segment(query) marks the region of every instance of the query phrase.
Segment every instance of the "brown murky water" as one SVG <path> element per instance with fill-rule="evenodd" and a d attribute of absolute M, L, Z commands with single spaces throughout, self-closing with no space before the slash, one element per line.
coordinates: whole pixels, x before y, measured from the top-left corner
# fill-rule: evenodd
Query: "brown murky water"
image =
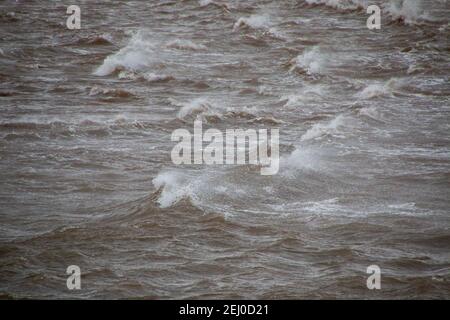
<path fill-rule="evenodd" d="M 382 30 L 369 31 L 366 26 L 368 0 L 250 1 L 77 1 L 81 9 L 82 30 L 66 29 L 66 1 L 3 1 L 0 5 L 0 298 L 313 298 L 450 298 L 450 84 L 450 5 L 449 1 L 370 1 L 382 7 Z M 280 128 L 280 173 L 263 177 L 251 166 L 174 165 L 170 159 L 172 131 L 182 127 L 192 131 L 194 119 L 202 119 L 206 128 Z M 66 288 L 67 266 L 78 265 L 82 273 L 82 290 L 70 291 Z M 368 290 L 366 268 L 375 264 L 381 268 L 382 290 Z"/>

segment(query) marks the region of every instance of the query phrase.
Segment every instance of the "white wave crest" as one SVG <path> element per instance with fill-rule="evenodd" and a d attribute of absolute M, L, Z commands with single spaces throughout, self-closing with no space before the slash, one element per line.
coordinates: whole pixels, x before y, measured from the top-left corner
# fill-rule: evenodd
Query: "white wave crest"
<path fill-rule="evenodd" d="M 117 71 L 119 71 L 119 78 L 128 80 L 143 79 L 150 82 L 165 81 L 173 79 L 171 75 L 161 74 L 157 72 L 164 67 L 164 61 L 162 57 L 167 57 L 169 61 L 172 54 L 172 49 L 181 50 L 198 51 L 207 49 L 205 45 L 195 43 L 190 40 L 184 39 L 176 39 L 165 42 L 151 38 L 151 34 L 145 30 L 140 30 L 133 34 L 127 45 L 115 53 L 105 58 L 102 64 L 93 73 L 98 76 L 105 76 Z"/>
<path fill-rule="evenodd" d="M 302 135 L 300 139 L 301 141 L 305 141 L 317 138 L 322 136 L 331 134 L 336 133 L 338 129 L 346 123 L 347 119 L 344 115 L 338 115 L 338 116 L 329 122 L 324 124 L 325 123 L 318 123 L 314 125 Z"/>
<path fill-rule="evenodd" d="M 291 61 L 292 66 L 290 70 L 291 72 L 297 69 L 301 69 L 309 75 L 320 74 L 324 73 L 326 66 L 326 60 L 323 54 L 317 46 L 310 49 L 307 49 L 301 54 L 292 60 Z"/>
<path fill-rule="evenodd" d="M 188 102 L 184 103 L 171 98 L 169 100 L 170 103 L 175 106 L 182 107 L 178 112 L 177 116 L 179 119 L 183 119 L 191 115 L 204 115 L 211 116 L 215 115 L 220 116 L 220 114 L 216 111 L 219 107 L 213 102 L 203 97 L 200 97 Z"/>
<path fill-rule="evenodd" d="M 208 49 L 204 45 L 195 43 L 190 40 L 182 39 L 174 39 L 176 40 L 169 41 L 166 45 L 167 48 L 177 49 L 180 50 L 188 50 L 197 51 L 204 50 Z"/>
<path fill-rule="evenodd" d="M 383 7 L 383 12 L 386 12 L 390 16 L 392 20 L 400 20 L 409 25 L 420 23 L 422 21 L 434 21 L 434 18 L 425 9 L 425 1 L 421 0 L 388 0 L 384 3 L 379 5 Z M 377 4 L 377 2 L 366 0 L 305 0 L 306 3 L 312 5 L 324 5 L 339 10 L 352 10 L 365 9 L 372 4 Z M 442 0 L 442 2 L 446 2 L 448 0 Z"/>
<path fill-rule="evenodd" d="M 304 102 L 313 102 L 317 100 L 324 95 L 324 88 L 319 85 L 306 86 L 295 93 L 282 96 L 279 101 L 286 101 L 285 104 L 286 107 L 295 107 Z"/>
<path fill-rule="evenodd" d="M 138 31 L 131 39 L 127 45 L 116 53 L 109 56 L 104 60 L 102 65 L 94 72 L 95 75 L 100 76 L 106 76 L 118 70 L 122 70 L 137 71 L 150 65 L 154 61 L 155 49 L 150 41 L 146 40 L 142 32 Z"/>
<path fill-rule="evenodd" d="M 380 120 L 379 121 L 383 120 L 383 116 L 382 113 L 375 107 L 372 106 L 368 107 L 364 107 L 360 109 L 358 113 L 363 116 L 376 120 Z"/>
<path fill-rule="evenodd" d="M 399 80 L 395 79 L 391 79 L 385 83 L 373 83 L 367 86 L 360 92 L 355 96 L 358 98 L 363 100 L 374 99 L 372 98 L 387 96 L 392 97 L 396 89 L 398 89 L 403 83 Z"/>
<path fill-rule="evenodd" d="M 172 76 L 164 74 L 160 74 L 151 72 L 139 73 L 131 71 L 124 70 L 124 71 L 119 72 L 118 77 L 119 79 L 124 80 L 134 80 L 141 79 L 145 80 L 149 82 L 164 82 L 169 81 L 175 79 Z"/>
<path fill-rule="evenodd" d="M 416 24 L 422 21 L 431 21 L 433 20 L 429 13 L 425 12 L 424 7 L 425 7 L 421 0 L 391 0 L 389 3 L 385 4 L 384 9 L 391 16 L 393 20 L 402 20 L 404 23 L 409 25 Z"/>
<path fill-rule="evenodd" d="M 242 17 L 237 20 L 233 27 L 233 31 L 235 31 L 243 27 L 249 27 L 255 29 L 263 29 L 270 28 L 271 24 L 270 16 L 266 15 L 252 15 L 248 17 Z"/>

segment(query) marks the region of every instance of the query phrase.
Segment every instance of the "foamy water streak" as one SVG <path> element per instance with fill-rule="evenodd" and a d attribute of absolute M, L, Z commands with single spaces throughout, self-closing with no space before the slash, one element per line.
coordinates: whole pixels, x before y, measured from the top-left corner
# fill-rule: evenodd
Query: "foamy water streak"
<path fill-rule="evenodd" d="M 449 125 L 449 27 L 450 5 L 449 1 L 379 0 L 224 1 L 220 0 L 178 1 L 78 1 L 82 11 L 82 30 L 67 30 L 61 15 L 67 8 L 62 2 L 3 1 L 0 16 L 0 90 L 0 221 L 0 298 L 134 298 L 203 299 L 208 298 L 249 299 L 356 298 L 361 299 L 437 298 L 448 299 L 450 150 Z M 261 176 L 261 165 L 176 165 L 171 161 L 172 131 L 182 128 L 191 131 L 195 120 L 203 121 L 203 129 L 280 129 L 280 166 L 277 175 Z M 65 288 L 67 265 L 80 265 L 84 289 L 75 294 Z M 382 290 L 369 291 L 365 285 L 366 268 L 373 263 L 382 267 Z M 382 30 L 366 30 L 367 5 L 378 4 L 382 11 Z"/>

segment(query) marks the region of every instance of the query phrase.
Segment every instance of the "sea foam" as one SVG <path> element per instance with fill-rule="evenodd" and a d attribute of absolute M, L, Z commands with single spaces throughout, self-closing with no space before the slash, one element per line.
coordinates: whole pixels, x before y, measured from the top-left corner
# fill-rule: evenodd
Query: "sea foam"
<path fill-rule="evenodd" d="M 305 50 L 302 54 L 299 55 L 295 58 L 290 61 L 291 66 L 290 71 L 301 70 L 305 72 L 309 75 L 321 74 L 325 72 L 326 68 L 326 60 L 324 55 L 320 48 L 316 46 Z"/>
<path fill-rule="evenodd" d="M 261 29 L 266 28 L 268 29 L 271 25 L 271 21 L 269 16 L 267 15 L 252 15 L 248 17 L 243 17 L 239 18 L 235 24 L 234 23 L 233 30 L 235 31 L 243 27 L 249 27 L 255 29 Z"/>
<path fill-rule="evenodd" d="M 347 119 L 344 115 L 339 115 L 327 123 L 319 123 L 315 124 L 302 135 L 300 139 L 301 141 L 305 141 L 321 137 L 325 135 L 336 133 L 338 129 L 346 123 Z"/>
<path fill-rule="evenodd" d="M 409 25 L 420 23 L 422 21 L 431 21 L 433 20 L 429 13 L 425 12 L 424 5 L 421 0 L 391 0 L 389 3 L 385 4 L 383 9 L 390 15 L 393 20 L 400 20 Z"/>
<path fill-rule="evenodd" d="M 98 76 L 106 76 L 118 70 L 122 70 L 137 71 L 150 65 L 154 61 L 155 49 L 152 43 L 145 38 L 143 32 L 139 31 L 132 37 L 127 45 L 116 53 L 109 56 L 104 60 L 102 65 L 93 73 Z"/>

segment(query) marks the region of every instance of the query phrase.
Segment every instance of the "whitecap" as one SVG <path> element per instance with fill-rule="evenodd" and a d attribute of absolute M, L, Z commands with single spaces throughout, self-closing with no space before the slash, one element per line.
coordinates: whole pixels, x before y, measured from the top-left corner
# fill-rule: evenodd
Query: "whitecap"
<path fill-rule="evenodd" d="M 293 93 L 281 96 L 280 101 L 286 101 L 285 104 L 286 107 L 295 107 L 299 105 L 304 102 L 314 102 L 316 101 L 325 94 L 325 89 L 320 85 L 308 85 L 298 90 L 298 92 Z"/>
<path fill-rule="evenodd" d="M 356 97 L 363 100 L 376 98 L 377 97 L 389 96 L 392 97 L 395 90 L 401 86 L 402 82 L 396 79 L 391 79 L 384 83 L 372 83 L 368 85 L 360 92 L 356 94 Z"/>
<path fill-rule="evenodd" d="M 319 48 L 320 47 L 312 47 L 314 48 L 307 49 L 301 54 L 292 60 L 291 61 L 292 66 L 290 70 L 291 72 L 298 69 L 302 70 L 308 74 L 308 75 L 321 74 L 326 70 L 326 61 L 325 57 Z"/>
<path fill-rule="evenodd" d="M 98 76 L 105 76 L 119 70 L 137 71 L 148 67 L 155 61 L 156 51 L 151 42 L 143 36 L 143 32 L 138 31 L 131 39 L 127 45 L 116 53 L 105 58 L 101 66 L 93 73 Z"/>
<path fill-rule="evenodd" d="M 239 18 L 235 24 L 234 23 L 233 30 L 235 31 L 243 27 L 249 27 L 255 29 L 268 29 L 271 25 L 271 21 L 269 16 L 267 15 L 252 15 L 248 17 L 243 17 Z"/>
<path fill-rule="evenodd" d="M 305 141 L 318 138 L 326 135 L 333 134 L 337 132 L 339 128 L 346 124 L 348 120 L 344 115 L 339 115 L 327 123 L 318 123 L 314 125 L 303 134 L 300 139 L 301 141 Z"/>
<path fill-rule="evenodd" d="M 368 0 L 306 0 L 306 4 L 307 3 L 311 5 L 315 4 L 315 5 L 319 4 L 341 10 L 348 10 L 363 9 L 367 8 L 368 4 Z"/>
<path fill-rule="evenodd" d="M 176 115 L 180 119 L 184 119 L 189 116 L 194 115 L 204 115 L 211 116 L 215 115 L 220 116 L 220 113 L 217 112 L 218 107 L 216 103 L 209 100 L 203 97 L 199 97 L 192 100 L 188 102 L 180 102 L 172 98 L 169 98 L 169 102 L 174 106 L 181 107 Z"/>
<path fill-rule="evenodd" d="M 166 45 L 167 48 L 182 50 L 190 50 L 194 51 L 207 50 L 206 46 L 205 46 L 201 44 L 197 44 L 190 40 L 182 39 L 176 39 L 168 42 Z"/>

